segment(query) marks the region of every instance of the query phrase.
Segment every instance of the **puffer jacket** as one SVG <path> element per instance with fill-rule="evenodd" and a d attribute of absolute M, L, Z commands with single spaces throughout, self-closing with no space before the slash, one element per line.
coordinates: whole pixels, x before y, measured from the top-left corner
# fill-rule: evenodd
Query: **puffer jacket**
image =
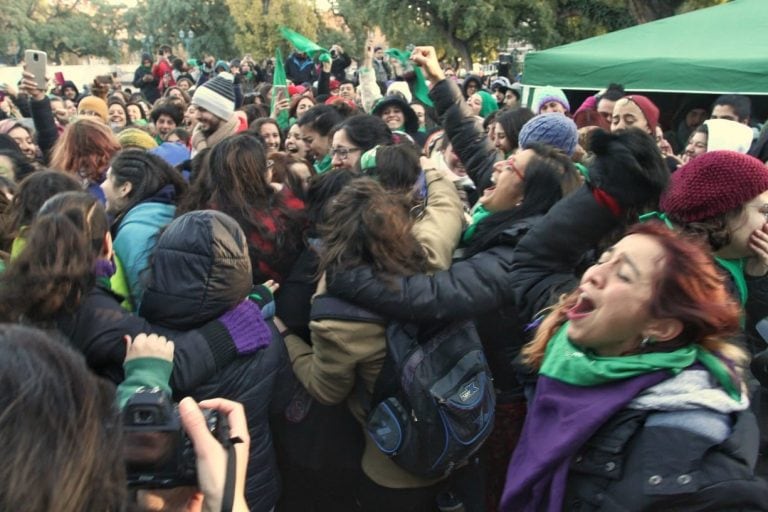
<path fill-rule="evenodd" d="M 103 286 L 97 285 L 86 294 L 74 313 L 62 312 L 53 319 L 54 327 L 79 350 L 83 353 L 90 368 L 99 375 L 117 384 L 124 380 L 123 363 L 126 352 L 124 336 L 134 337 L 141 333 L 157 333 L 175 341 L 174 368 L 171 378 L 171 384 L 176 393 L 187 394 L 237 358 L 237 349 L 227 328 L 215 318 L 193 330 L 183 332 L 153 324 L 138 316 L 129 313 L 120 306 L 122 298 Z"/>
<path fill-rule="evenodd" d="M 251 293 L 251 267 L 246 238 L 235 220 L 222 213 L 208 210 L 188 213 L 171 223 L 158 241 L 151 265 L 151 273 L 139 313 L 162 325 L 179 329 L 193 327 L 209 318 L 214 318 Z M 245 409 L 251 440 L 246 487 L 246 497 L 252 511 L 270 511 L 277 501 L 280 486 L 269 423 L 269 415 L 284 410 L 296 384 L 290 366 L 285 346 L 270 321 L 272 340 L 268 345 L 251 355 L 233 361 L 191 393 L 195 399 L 222 397 L 242 403 Z"/>
<path fill-rule="evenodd" d="M 434 105 L 435 110 L 456 154 L 464 165 L 468 175 L 476 185 L 478 195 L 482 196 L 483 191 L 491 185 L 491 177 L 493 173 L 493 165 L 500 159 L 499 154 L 486 133 L 478 127 L 473 113 L 465 101 L 461 91 L 456 83 L 448 79 L 436 82 L 429 93 Z"/>

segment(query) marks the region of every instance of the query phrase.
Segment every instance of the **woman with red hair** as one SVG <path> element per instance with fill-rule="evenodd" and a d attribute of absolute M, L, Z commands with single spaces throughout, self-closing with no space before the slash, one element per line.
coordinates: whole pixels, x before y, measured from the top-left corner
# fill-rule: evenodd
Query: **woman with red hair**
<path fill-rule="evenodd" d="M 103 181 L 112 158 L 121 148 L 119 141 L 108 126 L 101 122 L 84 116 L 69 124 L 54 145 L 50 161 L 50 168 L 71 174 L 81 179 L 87 190 L 104 204 L 105 198 L 100 186 Z"/>
<path fill-rule="evenodd" d="M 535 392 L 530 401 L 525 427 L 509 466 L 501 511 L 573 510 L 763 510 L 768 500 L 768 487 L 753 474 L 759 436 L 742 375 L 748 355 L 732 341 L 740 331 L 740 309 L 706 248 L 656 222 L 635 226 L 584 272 L 577 289 L 562 297 L 543 320 L 533 341 L 523 349 L 522 358 L 526 370 L 537 375 Z M 527 271 L 529 301 L 550 290 L 535 286 L 531 274 L 538 272 L 543 282 L 558 272 L 556 264 L 548 269 L 530 255 L 522 252 L 517 269 Z"/>

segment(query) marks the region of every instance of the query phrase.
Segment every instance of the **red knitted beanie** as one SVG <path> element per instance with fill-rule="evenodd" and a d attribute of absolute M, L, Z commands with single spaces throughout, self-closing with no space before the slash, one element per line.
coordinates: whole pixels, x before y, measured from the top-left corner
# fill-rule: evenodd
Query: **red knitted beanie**
<path fill-rule="evenodd" d="M 660 208 L 675 221 L 686 223 L 712 218 L 735 209 L 764 192 L 768 190 L 768 170 L 761 161 L 753 157 L 735 152 L 722 150 L 710 152 L 700 156 L 679 168 L 671 175 L 668 187 L 660 200 Z"/>
<path fill-rule="evenodd" d="M 641 95 L 632 94 L 625 96 L 625 98 L 635 103 L 643 113 L 645 117 L 650 130 L 651 135 L 655 138 L 655 132 L 659 119 L 659 109 L 648 97 Z"/>

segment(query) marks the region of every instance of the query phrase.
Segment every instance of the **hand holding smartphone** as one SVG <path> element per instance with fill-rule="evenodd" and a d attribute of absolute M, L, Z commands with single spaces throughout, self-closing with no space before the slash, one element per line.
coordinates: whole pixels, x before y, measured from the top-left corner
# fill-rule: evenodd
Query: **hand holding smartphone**
<path fill-rule="evenodd" d="M 26 71 L 33 74 L 38 87 L 41 91 L 46 92 L 47 90 L 47 81 L 46 77 L 47 67 L 47 54 L 42 51 L 27 49 L 25 52 L 25 59 Z"/>

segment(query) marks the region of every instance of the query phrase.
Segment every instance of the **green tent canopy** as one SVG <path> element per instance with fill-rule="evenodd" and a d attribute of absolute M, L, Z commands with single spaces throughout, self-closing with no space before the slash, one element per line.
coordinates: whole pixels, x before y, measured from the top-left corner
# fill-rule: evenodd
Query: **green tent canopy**
<path fill-rule="evenodd" d="M 547 85 L 576 90 L 599 90 L 611 83 L 622 83 L 627 90 L 655 92 L 714 93 L 737 93 L 759 95 L 768 95 L 768 0 L 734 0 L 728 3 L 675 16 L 538 52 L 531 52 L 526 56 L 523 83 L 534 88 Z"/>

